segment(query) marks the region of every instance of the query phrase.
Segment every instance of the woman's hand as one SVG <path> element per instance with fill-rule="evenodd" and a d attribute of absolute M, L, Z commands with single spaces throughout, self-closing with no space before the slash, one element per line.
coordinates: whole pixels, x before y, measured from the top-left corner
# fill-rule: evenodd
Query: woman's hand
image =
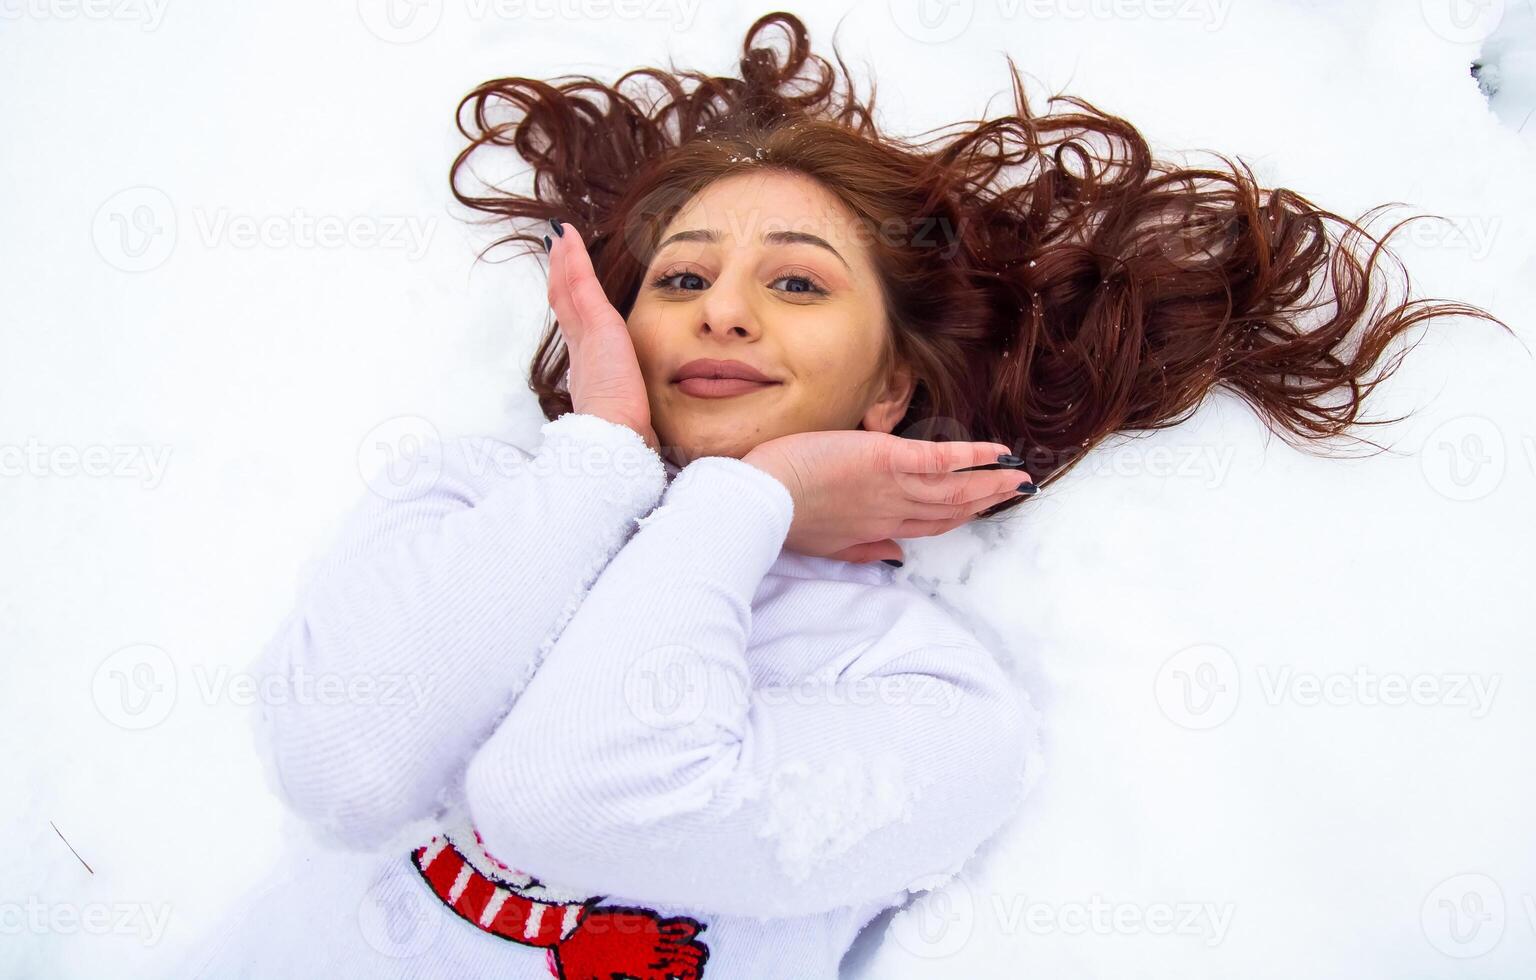
<path fill-rule="evenodd" d="M 766 441 L 753 448 L 742 459 L 781 480 L 794 501 L 794 515 L 785 546 L 799 553 L 857 562 L 903 557 L 896 539 L 940 534 L 964 524 L 982 510 L 1019 495 L 1018 486 L 1031 480 L 1029 474 L 1015 468 L 954 472 L 962 468 L 997 463 L 1008 447 L 986 442 L 932 442 L 861 430 L 800 432 Z"/>
<path fill-rule="evenodd" d="M 647 391 L 625 319 L 609 302 L 595 274 L 580 233 L 569 223 L 556 225 L 564 234 L 550 240 L 549 298 L 570 356 L 569 385 L 574 412 L 592 415 L 632 428 L 654 450 L 659 450 L 659 441 L 652 427 Z"/>

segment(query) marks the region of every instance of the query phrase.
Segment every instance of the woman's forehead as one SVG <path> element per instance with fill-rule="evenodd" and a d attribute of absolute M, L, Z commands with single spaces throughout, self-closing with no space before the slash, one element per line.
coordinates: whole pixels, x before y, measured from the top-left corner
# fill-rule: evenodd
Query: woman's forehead
<path fill-rule="evenodd" d="M 663 240 L 679 231 L 701 229 L 716 231 L 723 241 L 740 245 L 756 243 L 771 233 L 798 232 L 853 246 L 857 241 L 855 216 L 837 197 L 812 178 L 792 172 L 764 171 L 730 175 L 706 186 L 680 209 L 663 234 Z"/>

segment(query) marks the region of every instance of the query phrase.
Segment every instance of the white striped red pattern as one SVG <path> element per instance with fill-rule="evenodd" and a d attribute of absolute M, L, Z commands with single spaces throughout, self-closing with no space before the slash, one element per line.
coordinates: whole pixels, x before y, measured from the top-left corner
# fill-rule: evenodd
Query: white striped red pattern
<path fill-rule="evenodd" d="M 588 910 L 587 903 L 549 903 L 527 898 L 480 872 L 445 834 L 440 834 L 412 852 L 412 860 L 433 892 L 460 916 L 485 931 L 522 944 L 538 947 L 551 947 L 570 935 L 578 926 Z"/>

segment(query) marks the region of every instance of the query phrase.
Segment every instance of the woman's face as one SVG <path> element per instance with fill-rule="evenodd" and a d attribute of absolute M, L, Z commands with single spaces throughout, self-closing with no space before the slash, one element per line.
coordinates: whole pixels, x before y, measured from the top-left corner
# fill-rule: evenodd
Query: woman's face
<path fill-rule="evenodd" d="M 649 395 L 653 429 L 678 466 L 704 455 L 740 457 L 763 441 L 798 432 L 855 429 L 890 432 L 903 415 L 913 388 L 908 372 L 898 366 L 889 378 L 876 376 L 888 328 L 876 273 L 857 219 L 815 180 L 798 174 L 765 171 L 719 179 L 695 196 L 662 232 L 627 322 Z M 744 362 L 776 382 L 722 397 L 707 397 L 677 384 L 678 369 L 697 359 Z"/>

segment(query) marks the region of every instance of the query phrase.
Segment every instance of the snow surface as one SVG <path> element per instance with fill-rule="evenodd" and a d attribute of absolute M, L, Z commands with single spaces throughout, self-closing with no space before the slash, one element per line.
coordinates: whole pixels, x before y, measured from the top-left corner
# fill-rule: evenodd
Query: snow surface
<path fill-rule="evenodd" d="M 0 795 L 0 975 L 159 977 L 217 926 L 287 847 L 309 846 L 263 785 L 247 725 L 257 697 L 244 670 L 293 600 L 293 585 L 385 452 L 428 425 L 447 433 L 515 416 L 531 440 L 541 419 L 521 380 L 544 317 L 537 261 L 473 266 L 482 237 L 445 205 L 454 104 L 473 84 L 500 74 L 616 73 L 643 61 L 730 70 L 744 27 L 767 6 L 420 1 L 413 19 L 377 0 L 333 4 L 21 0 L 0 7 L 1 158 L 0 423 L 0 627 L 7 673 L 0 695 L 8 791 Z M 1205 978 L 1528 977 L 1536 974 L 1536 668 L 1531 658 L 1536 420 L 1531 353 L 1489 325 L 1437 323 L 1372 408 L 1378 418 L 1414 411 L 1409 421 L 1376 432 L 1397 454 L 1345 462 L 1298 454 L 1222 394 L 1178 430 L 1110 444 L 1008 523 L 911 543 L 906 569 L 996 645 L 1047 717 L 1046 772 L 1015 822 L 959 877 L 864 934 L 844 970 L 853 977 Z M 972 0 L 939 5 L 873 0 L 802 11 L 823 52 L 837 21 L 851 66 L 877 72 L 883 122 L 909 133 L 1006 107 L 1005 49 L 1045 92 L 1073 92 L 1138 123 L 1162 151 L 1210 147 L 1243 156 L 1264 178 L 1349 215 L 1390 200 L 1449 219 L 1412 225 L 1396 239 L 1422 294 L 1488 306 L 1530 338 L 1536 273 L 1535 22 L 1529 0 L 1399 0 L 1341 5 L 1314 0 Z"/>

